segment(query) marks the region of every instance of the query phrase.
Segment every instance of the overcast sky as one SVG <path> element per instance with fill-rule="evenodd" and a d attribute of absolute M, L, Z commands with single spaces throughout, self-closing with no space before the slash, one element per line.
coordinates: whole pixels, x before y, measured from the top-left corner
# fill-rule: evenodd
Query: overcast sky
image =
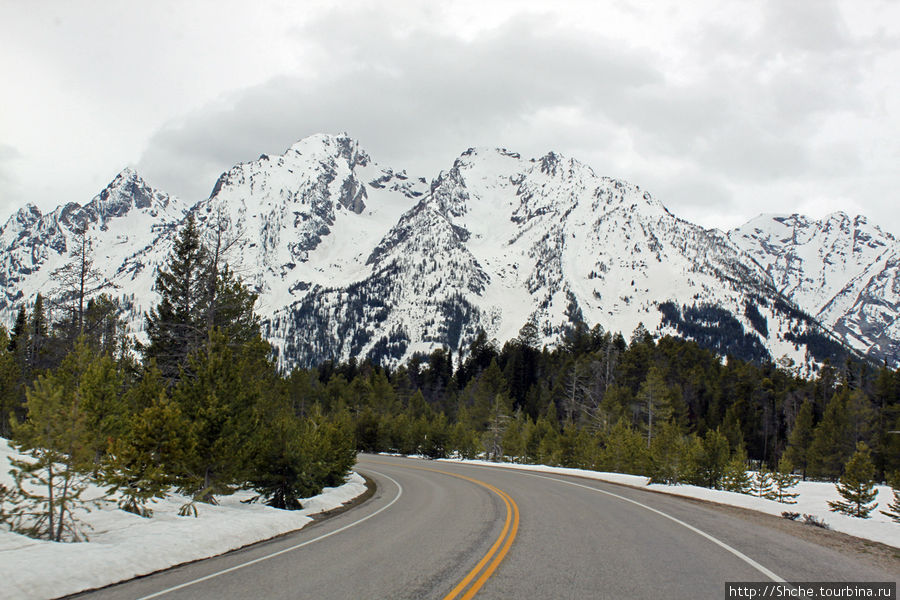
<path fill-rule="evenodd" d="M 650 191 L 677 215 L 705 226 L 731 228 L 763 212 L 798 212 L 817 217 L 836 210 L 864 216 L 900 236 L 900 3 L 862 0 L 676 1 L 547 2 L 480 0 L 469 2 L 338 2 L 50 1 L 0 0 L 0 222 L 29 201 L 46 211 L 65 201 L 87 202 L 125 166 L 135 167 L 152 185 L 193 202 L 208 196 L 218 175 L 233 164 L 280 152 L 299 139 L 317 132 L 350 133 L 381 164 L 431 179 L 469 146 L 505 147 L 535 157 L 552 150 L 588 163 L 597 173 L 625 179 Z"/>

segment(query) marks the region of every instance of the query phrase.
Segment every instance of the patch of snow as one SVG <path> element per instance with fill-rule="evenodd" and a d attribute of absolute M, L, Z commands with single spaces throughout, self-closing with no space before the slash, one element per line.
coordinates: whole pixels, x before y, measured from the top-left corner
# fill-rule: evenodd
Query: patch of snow
<path fill-rule="evenodd" d="M 302 528 L 312 521 L 312 515 L 336 508 L 362 494 L 366 488 L 364 478 L 352 472 L 343 486 L 324 489 L 320 495 L 302 501 L 303 511 L 285 511 L 258 504 L 244 504 L 240 502 L 256 495 L 250 491 L 240 491 L 231 496 L 218 498 L 220 505 L 198 505 L 198 518 L 178 516 L 178 510 L 189 498 L 175 494 L 151 504 L 154 517 L 147 519 L 118 509 L 115 504 L 104 502 L 101 507 L 78 515 L 79 519 L 91 527 L 86 532 L 91 541 L 79 543 L 59 543 L 33 539 L 2 529 L 0 535 L 0 598 L 51 598 L 108 585 L 188 562 L 213 556 Z M 7 465 L 7 457 L 16 455 L 6 440 L 0 439 L 0 465 Z M 12 479 L 4 467 L 0 475 L 0 483 L 13 488 Z M 88 498 L 102 498 L 103 490 L 94 486 L 84 495 Z"/>

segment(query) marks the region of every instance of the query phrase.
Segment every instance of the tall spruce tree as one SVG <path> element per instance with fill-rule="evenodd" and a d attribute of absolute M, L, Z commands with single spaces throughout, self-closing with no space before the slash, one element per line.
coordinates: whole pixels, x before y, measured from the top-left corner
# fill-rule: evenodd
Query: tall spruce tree
<path fill-rule="evenodd" d="M 9 350 L 10 340 L 4 327 L 0 324 L 0 437 L 9 438 L 11 434 L 11 420 L 19 411 L 21 404 L 19 386 L 21 375 L 13 352 Z"/>
<path fill-rule="evenodd" d="M 154 288 L 161 297 L 159 304 L 146 314 L 146 331 L 150 342 L 144 349 L 145 359 L 154 359 L 164 378 L 170 382 L 177 381 L 183 368 L 187 365 L 187 358 L 201 347 L 207 340 L 208 277 L 209 257 L 202 243 L 200 233 L 193 216 L 189 215 L 176 240 L 167 265 L 159 270 Z"/>
<path fill-rule="evenodd" d="M 654 364 L 648 371 L 645 379 L 639 389 L 637 396 L 642 411 L 646 416 L 646 445 L 650 448 L 655 427 L 659 429 L 660 425 L 673 417 L 673 409 L 670 389 L 666 384 L 662 370 Z"/>
<path fill-rule="evenodd" d="M 844 464 L 853 452 L 853 435 L 848 415 L 847 404 L 849 393 L 845 390 L 834 394 L 827 406 L 822 419 L 815 429 L 808 456 L 809 470 L 812 476 L 826 478 L 835 481 L 840 477 Z"/>
<path fill-rule="evenodd" d="M 794 426 L 789 435 L 786 457 L 795 467 L 800 469 L 803 479 L 806 480 L 809 458 L 809 450 L 814 436 L 813 417 L 813 402 L 807 401 L 802 404 L 795 420 Z"/>

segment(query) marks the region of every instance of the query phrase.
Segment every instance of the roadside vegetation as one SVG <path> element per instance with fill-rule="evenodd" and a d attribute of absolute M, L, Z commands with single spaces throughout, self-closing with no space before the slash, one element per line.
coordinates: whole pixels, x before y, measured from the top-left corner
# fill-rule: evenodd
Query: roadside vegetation
<path fill-rule="evenodd" d="M 629 338 L 575 322 L 553 348 L 539 347 L 537 326 L 529 322 L 503 347 L 480 334 L 462 356 L 441 348 L 392 369 L 366 362 L 325 363 L 316 368 L 279 373 L 253 308 L 257 298 L 227 266 L 228 243 L 215 231 L 206 235 L 189 219 L 155 283 L 161 301 L 146 314 L 147 344 L 133 348 L 119 318 L 120 308 L 103 289 L 108 286 L 93 269 L 89 242 L 76 245 L 70 263 L 53 275 L 58 287 L 20 312 L 11 332 L 0 328 L 0 436 L 8 438 L 23 457 L 11 464 L 15 487 L 0 489 L 0 521 L 27 535 L 60 541 L 82 539 L 75 515 L 87 483 L 100 483 L 122 509 L 151 518 L 153 500 L 176 490 L 190 497 L 181 514 L 194 516 L 203 504 L 241 488 L 257 490 L 258 499 L 278 508 L 299 509 L 300 499 L 342 482 L 359 451 L 486 459 L 646 475 L 654 482 L 691 484 L 754 494 L 790 504 L 798 477 L 834 481 L 845 499 L 832 508 L 863 518 L 871 512 L 871 483 L 900 479 L 900 372 L 851 359 L 839 365 L 825 364 L 814 379 L 801 379 L 786 365 L 721 358 L 693 342 L 669 337 L 655 339 L 641 326 Z M 896 501 L 889 514 L 900 520 Z"/>
<path fill-rule="evenodd" d="M 311 402 L 297 403 L 290 379 L 278 374 L 269 344 L 260 336 L 259 320 L 253 309 L 257 297 L 230 271 L 224 259 L 227 249 L 220 239 L 204 239 L 191 220 L 180 233 L 168 263 L 160 272 L 155 286 L 162 299 L 147 315 L 148 344 L 134 349 L 119 319 L 119 306 L 106 294 L 86 299 L 87 290 L 99 291 L 103 285 L 92 269 L 89 243 L 81 244 L 73 251 L 70 264 L 53 275 L 60 287 L 47 299 L 38 296 L 28 312 L 22 308 L 11 333 L 0 327 L 0 436 L 9 439 L 22 458 L 10 461 L 15 487 L 0 490 L 0 520 L 19 533 L 60 542 L 85 539 L 76 515 L 88 508 L 81 494 L 91 482 L 109 489 L 108 500 L 131 512 L 152 518 L 152 501 L 177 490 L 191 499 L 182 508 L 182 515 L 196 515 L 202 503 L 216 503 L 217 497 L 245 487 L 256 491 L 260 500 L 278 508 L 300 509 L 300 499 L 318 494 L 324 486 L 340 485 L 356 460 L 350 412 L 323 409 Z"/>

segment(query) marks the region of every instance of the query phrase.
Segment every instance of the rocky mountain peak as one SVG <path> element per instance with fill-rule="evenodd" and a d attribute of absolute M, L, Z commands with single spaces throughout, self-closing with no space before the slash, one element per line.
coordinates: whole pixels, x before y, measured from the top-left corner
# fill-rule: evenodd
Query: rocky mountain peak
<path fill-rule="evenodd" d="M 589 166 L 553 151 L 533 159 L 502 148 L 469 148 L 431 181 L 377 163 L 349 135 L 316 134 L 293 144 L 283 152 L 236 165 L 220 176 L 211 195 L 189 209 L 199 223 L 223 233 L 230 249 L 227 259 L 260 294 L 259 307 L 267 333 L 285 366 L 353 357 L 392 362 L 442 346 L 463 352 L 480 328 L 501 342 L 516 336 L 524 323 L 536 324 L 542 343 L 553 343 L 576 320 L 627 334 L 640 323 L 656 334 L 672 333 L 701 341 L 715 351 L 755 359 L 788 357 L 809 370 L 842 343 L 896 365 L 900 338 L 900 257 L 896 240 L 862 218 L 836 213 L 816 221 L 800 215 L 764 215 L 727 234 L 699 227 L 674 216 L 652 194 L 629 182 L 596 175 Z M 46 287 L 49 274 L 65 261 L 75 231 L 87 229 L 109 278 L 128 291 L 129 320 L 136 332 L 154 301 L 153 281 L 186 211 L 178 200 L 150 187 L 134 170 L 125 169 L 87 205 L 71 203 L 46 214 L 31 205 L 17 212 L 0 230 L 0 318 L 9 322 L 18 306 Z"/>

